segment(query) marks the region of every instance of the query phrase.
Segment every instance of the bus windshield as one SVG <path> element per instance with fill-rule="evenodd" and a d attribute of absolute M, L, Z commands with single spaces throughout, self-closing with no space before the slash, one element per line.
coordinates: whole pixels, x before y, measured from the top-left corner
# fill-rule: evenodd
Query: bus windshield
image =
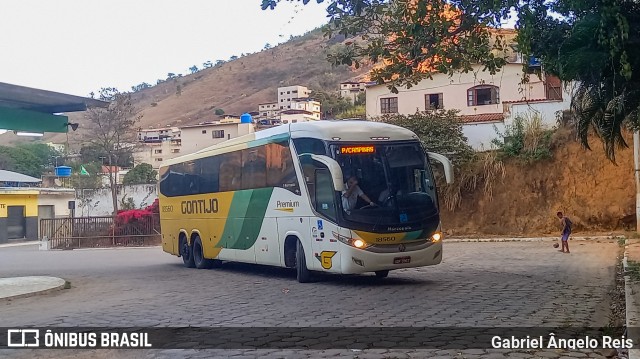
<path fill-rule="evenodd" d="M 433 175 L 423 149 L 419 142 L 393 144 L 334 144 L 330 147 L 333 158 L 338 162 L 343 172 L 345 187 L 339 204 L 345 220 L 365 224 L 374 225 L 374 230 L 382 226 L 403 226 L 424 221 L 438 213 L 436 191 Z M 349 192 L 350 184 L 357 186 Z M 373 204 L 369 204 L 369 199 Z"/>

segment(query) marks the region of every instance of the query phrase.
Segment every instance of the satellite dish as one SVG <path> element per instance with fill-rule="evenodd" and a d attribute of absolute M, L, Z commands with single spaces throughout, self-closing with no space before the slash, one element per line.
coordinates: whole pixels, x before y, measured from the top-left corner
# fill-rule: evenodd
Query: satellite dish
<path fill-rule="evenodd" d="M 62 186 L 62 181 L 61 183 L 60 179 L 56 178 L 55 180 L 54 178 L 54 184 L 57 186 Z"/>

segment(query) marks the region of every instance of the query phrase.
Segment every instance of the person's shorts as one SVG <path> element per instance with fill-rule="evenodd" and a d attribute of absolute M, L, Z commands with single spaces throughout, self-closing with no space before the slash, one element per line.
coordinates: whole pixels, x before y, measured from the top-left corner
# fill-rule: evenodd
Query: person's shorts
<path fill-rule="evenodd" d="M 561 239 L 563 241 L 568 241 L 570 234 L 571 233 L 563 233 Z"/>

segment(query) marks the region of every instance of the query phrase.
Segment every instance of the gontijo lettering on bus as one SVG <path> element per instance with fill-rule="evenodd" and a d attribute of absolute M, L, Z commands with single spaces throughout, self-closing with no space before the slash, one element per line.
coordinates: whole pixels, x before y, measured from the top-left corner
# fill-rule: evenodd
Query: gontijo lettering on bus
<path fill-rule="evenodd" d="M 182 214 L 195 214 L 214 213 L 218 213 L 218 203 L 217 199 L 214 198 L 210 199 L 189 200 L 181 202 L 181 210 Z"/>

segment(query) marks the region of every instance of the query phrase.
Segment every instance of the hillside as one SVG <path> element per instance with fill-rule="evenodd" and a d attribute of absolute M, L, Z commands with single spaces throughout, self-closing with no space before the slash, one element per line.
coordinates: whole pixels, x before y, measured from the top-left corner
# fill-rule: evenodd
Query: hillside
<path fill-rule="evenodd" d="M 275 102 L 277 97 L 277 87 L 300 84 L 314 90 L 337 91 L 341 82 L 366 73 L 368 68 L 353 70 L 347 66 L 333 67 L 326 61 L 326 56 L 333 46 L 341 46 L 338 40 L 326 40 L 320 30 L 315 30 L 303 36 L 297 37 L 279 46 L 230 61 L 218 66 L 199 71 L 194 74 L 186 75 L 134 93 L 133 97 L 137 108 L 143 115 L 139 125 L 143 128 L 171 125 L 186 125 L 215 119 L 214 109 L 221 108 L 227 114 L 239 114 L 250 111 L 257 111 L 258 103 Z M 69 141 L 72 146 L 82 141 L 82 133 L 83 113 L 70 113 L 70 121 L 80 123 L 80 130 L 69 133 Z M 66 134 L 46 134 L 44 141 L 66 142 Z M 22 139 L 10 133 L 0 136 L 2 143 L 12 143 Z M 131 89 L 119 89 L 125 91 Z"/>
<path fill-rule="evenodd" d="M 454 234 L 475 235 L 499 235 L 504 234 L 520 236 L 551 234 L 559 234 L 559 223 L 555 215 L 558 210 L 566 213 L 574 222 L 576 235 L 599 232 L 611 232 L 622 215 L 635 213 L 635 188 L 633 168 L 633 151 L 629 149 L 619 149 L 616 154 L 617 166 L 606 159 L 601 141 L 594 137 L 590 139 L 592 151 L 584 149 L 569 130 L 563 129 L 554 134 L 553 158 L 530 165 L 525 165 L 512 161 L 505 161 L 505 180 L 495 182 L 493 188 L 493 199 L 488 199 L 480 188 L 464 196 L 461 207 L 453 212 L 445 211 L 442 216 L 443 227 Z M 633 144 L 631 136 L 627 136 L 627 143 Z"/>

